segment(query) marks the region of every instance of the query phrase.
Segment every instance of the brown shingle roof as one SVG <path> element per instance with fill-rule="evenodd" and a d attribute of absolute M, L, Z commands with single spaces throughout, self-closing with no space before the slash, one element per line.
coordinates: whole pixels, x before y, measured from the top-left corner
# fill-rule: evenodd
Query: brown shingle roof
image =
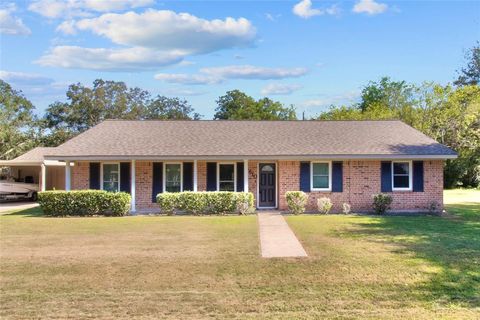
<path fill-rule="evenodd" d="M 14 159 L 12 160 L 15 161 L 36 162 L 41 162 L 44 160 L 44 156 L 52 154 L 55 149 L 56 148 L 50 147 L 37 147 L 21 155 Z"/>
<path fill-rule="evenodd" d="M 400 121 L 133 121 L 107 120 L 56 148 L 51 159 L 94 159 L 150 158 L 223 157 L 270 157 L 274 158 L 301 157 L 337 157 L 341 158 L 352 157 L 360 158 L 385 157 L 452 157 L 457 154 L 450 149 Z"/>

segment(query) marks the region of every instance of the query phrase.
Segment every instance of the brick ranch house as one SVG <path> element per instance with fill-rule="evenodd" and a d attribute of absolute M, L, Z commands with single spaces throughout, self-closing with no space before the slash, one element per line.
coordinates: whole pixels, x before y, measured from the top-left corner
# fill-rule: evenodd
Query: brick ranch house
<path fill-rule="evenodd" d="M 285 195 L 287 191 L 301 190 L 309 193 L 308 209 L 314 209 L 318 198 L 328 196 L 334 204 L 334 210 L 340 211 L 343 202 L 351 204 L 352 210 L 363 211 L 371 210 L 372 195 L 381 192 L 391 194 L 393 198 L 392 211 L 426 211 L 433 202 L 443 207 L 443 161 L 457 157 L 455 152 L 400 121 L 135 121 L 107 120 L 66 142 L 44 157 L 49 160 L 66 161 L 65 189 L 99 189 L 129 192 L 132 196 L 132 212 L 158 209 L 154 199 L 160 192 L 199 191 L 248 191 L 254 193 L 256 208 L 268 208 L 287 209 Z"/>

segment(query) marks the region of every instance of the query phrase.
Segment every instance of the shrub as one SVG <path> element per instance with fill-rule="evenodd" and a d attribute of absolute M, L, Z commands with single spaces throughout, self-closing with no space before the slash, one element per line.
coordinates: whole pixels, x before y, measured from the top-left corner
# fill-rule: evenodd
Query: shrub
<path fill-rule="evenodd" d="M 333 205 L 329 197 L 323 197 L 318 199 L 317 198 L 317 203 L 318 211 L 323 214 L 328 214 L 330 211 Z"/>
<path fill-rule="evenodd" d="M 377 194 L 373 195 L 373 208 L 375 213 L 378 214 L 384 214 L 390 207 L 391 202 L 392 204 L 392 197 L 389 195 L 384 194 L 380 193 L 381 194 Z"/>
<path fill-rule="evenodd" d="M 235 213 L 246 214 L 254 211 L 254 198 L 252 193 L 236 192 L 180 192 L 178 193 L 161 193 L 157 195 L 157 202 L 159 205 L 162 213 L 173 214 L 177 211 L 183 211 L 189 214 L 199 215 L 200 214 L 222 214 Z"/>
<path fill-rule="evenodd" d="M 207 206 L 207 198 L 205 193 L 201 192 L 200 193 L 196 192 L 182 192 L 177 194 L 177 205 L 178 209 L 185 211 L 192 214 L 197 215 L 201 214 L 207 211 L 208 207 Z"/>
<path fill-rule="evenodd" d="M 179 208 L 178 199 L 178 195 L 177 193 L 173 193 L 165 192 L 165 193 L 157 195 L 157 202 L 160 207 L 161 212 L 167 214 L 167 215 L 171 215 L 175 214 L 175 209 L 181 209 Z"/>
<path fill-rule="evenodd" d="M 305 192 L 299 191 L 288 191 L 285 196 L 286 196 L 287 205 L 288 205 L 290 212 L 291 212 L 297 215 L 305 212 L 305 207 L 307 203 L 308 197 L 308 196 Z"/>
<path fill-rule="evenodd" d="M 248 193 L 244 192 L 242 193 L 237 193 L 236 204 L 236 208 L 238 213 L 242 215 L 245 215 L 254 212 L 254 198 L 252 193 Z"/>
<path fill-rule="evenodd" d="M 130 210 L 130 206 L 131 196 L 127 193 L 122 192 L 114 193 L 101 190 L 77 190 L 73 191 L 47 191 L 38 193 L 38 201 L 45 215 L 52 216 L 90 216 L 94 215 L 117 216 L 123 216 L 128 214 Z"/>
<path fill-rule="evenodd" d="M 349 214 L 351 212 L 351 208 L 350 204 L 346 203 L 343 203 L 342 205 L 342 209 L 344 210 L 342 210 L 344 214 Z"/>

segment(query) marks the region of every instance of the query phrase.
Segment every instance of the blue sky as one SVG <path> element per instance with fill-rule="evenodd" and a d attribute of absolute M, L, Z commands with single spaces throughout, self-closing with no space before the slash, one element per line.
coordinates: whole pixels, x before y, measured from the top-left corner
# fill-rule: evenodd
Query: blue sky
<path fill-rule="evenodd" d="M 92 0 L 43 0 L 10 2 L 0 3 L 0 77 L 22 91 L 36 105 L 39 115 L 54 100 L 64 101 L 68 84 L 78 82 L 89 85 L 97 78 L 126 82 L 130 86 L 137 86 L 156 94 L 186 98 L 206 119 L 213 117 L 216 99 L 228 90 L 239 89 L 257 98 L 265 96 L 295 106 L 299 114 L 315 115 L 332 104 L 349 103 L 356 100 L 363 85 L 384 76 L 416 83 L 431 81 L 445 84 L 455 79 L 455 71 L 464 64 L 463 53 L 480 39 L 480 1 L 394 1 L 372 0 L 340 1 L 216 1 Z"/>

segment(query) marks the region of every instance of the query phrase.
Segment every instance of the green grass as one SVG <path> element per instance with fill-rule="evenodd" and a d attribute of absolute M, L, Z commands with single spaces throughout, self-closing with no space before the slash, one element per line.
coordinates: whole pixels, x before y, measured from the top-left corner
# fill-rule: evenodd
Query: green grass
<path fill-rule="evenodd" d="M 456 318 L 471 319 L 480 317 L 480 214 L 479 191 L 447 191 L 445 201 L 450 215 L 445 217 L 385 217 L 333 215 L 327 216 L 287 216 L 288 222 L 303 244 L 309 255 L 306 259 L 260 259 L 256 217 L 136 217 L 114 218 L 44 218 L 37 209 L 0 216 L 0 318 L 194 318 L 285 318 L 388 318 Z"/>

